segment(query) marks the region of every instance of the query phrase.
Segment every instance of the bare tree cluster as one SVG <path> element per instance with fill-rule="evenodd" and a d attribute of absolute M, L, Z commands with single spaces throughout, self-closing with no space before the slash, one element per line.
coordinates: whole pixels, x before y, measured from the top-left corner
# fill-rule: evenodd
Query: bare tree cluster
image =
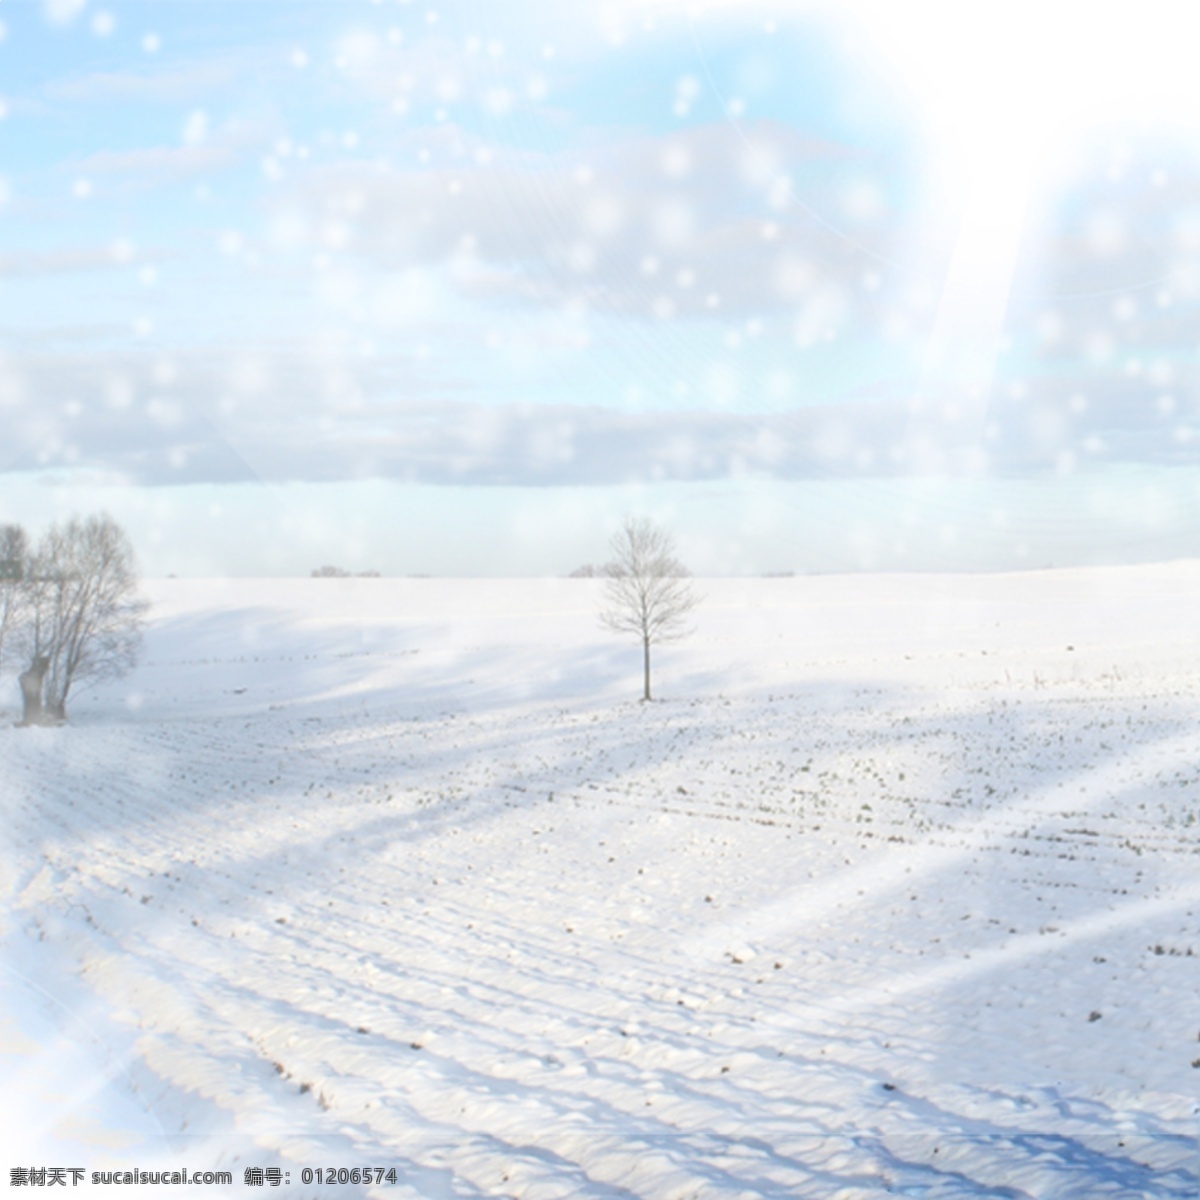
<path fill-rule="evenodd" d="M 353 577 L 364 578 L 380 578 L 380 572 L 375 570 L 367 570 L 354 573 L 348 570 L 332 565 L 325 565 L 312 570 L 311 578 L 349 578 Z"/>
<path fill-rule="evenodd" d="M 29 560 L 28 537 L 20 526 L 6 525 L 0 527 L 0 669 L 4 664 L 6 651 L 10 648 L 24 609 L 24 592 L 20 585 Z"/>
<path fill-rule="evenodd" d="M 643 701 L 651 701 L 651 647 L 661 642 L 675 640 L 687 632 L 685 619 L 699 600 L 690 582 L 688 571 L 676 557 L 672 536 L 648 519 L 630 517 L 610 542 L 614 557 L 603 569 L 605 581 L 600 624 L 614 632 L 634 635 L 641 641 L 643 649 Z"/>
<path fill-rule="evenodd" d="M 22 527 L 13 525 L 0 527 L 0 671 L 14 660 L 24 665 L 19 677 L 23 704 L 22 725 L 65 720 L 67 699 L 76 683 L 121 675 L 136 661 L 146 604 L 137 597 L 137 575 L 133 552 L 126 534 L 110 516 L 102 515 L 51 525 L 33 547 Z"/>

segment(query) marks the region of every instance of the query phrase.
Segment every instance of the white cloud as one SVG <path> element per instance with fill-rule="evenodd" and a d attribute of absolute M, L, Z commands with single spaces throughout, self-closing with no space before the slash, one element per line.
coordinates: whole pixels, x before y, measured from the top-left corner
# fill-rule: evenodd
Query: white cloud
<path fill-rule="evenodd" d="M 341 244 L 370 266 L 394 270 L 418 264 L 457 264 L 454 277 L 464 289 L 501 299 L 507 279 L 510 299 L 560 306 L 578 299 L 582 285 L 595 303 L 644 316 L 656 311 L 690 315 L 709 314 L 712 283 L 719 283 L 723 312 L 788 307 L 804 297 L 776 285 L 781 278 L 798 283 L 788 263 L 805 262 L 802 292 L 830 281 L 846 292 L 863 273 L 861 258 L 808 221 L 775 219 L 776 236 L 768 242 L 761 233 L 770 202 L 756 185 L 728 167 L 743 152 L 746 138 L 795 166 L 818 163 L 833 178 L 844 165 L 859 170 L 855 157 L 841 146 L 806 138 L 783 126 L 757 122 L 740 131 L 720 122 L 661 137 L 636 137 L 597 150 L 581 163 L 576 155 L 498 154 L 480 163 L 475 139 L 452 125 L 419 134 L 427 162 L 417 169 L 346 163 L 300 174 L 279 196 L 271 223 L 314 238 L 333 221 L 342 231 Z M 646 263 L 657 278 L 669 280 L 676 294 L 664 299 L 662 285 L 648 280 Z M 829 204 L 838 204 L 841 194 L 830 187 Z M 881 239 L 897 236 L 894 230 L 880 229 Z"/>
<path fill-rule="evenodd" d="M 263 66 L 261 56 L 244 51 L 229 51 L 212 57 L 181 64 L 173 64 L 169 69 L 157 71 L 128 70 L 100 72 L 48 82 L 43 89 L 44 95 L 52 101 L 102 103 L 128 101 L 185 101 L 199 96 L 226 94 L 238 80 L 252 75 L 262 78 Z"/>
<path fill-rule="evenodd" d="M 114 175 L 135 177 L 144 182 L 182 179 L 223 170 L 261 151 L 274 141 L 274 132 L 263 126 L 232 121 L 212 131 L 203 112 L 194 112 L 185 124 L 182 145 L 149 147 L 120 151 L 100 151 L 90 155 L 77 164 L 79 170 L 96 175 Z"/>
<path fill-rule="evenodd" d="M 230 146 L 212 146 L 188 145 L 181 147 L 151 147 L 125 151 L 101 151 L 89 156 L 80 163 L 82 168 L 97 174 L 114 174 L 179 178 L 211 172 L 228 166 L 237 157 Z"/>
<path fill-rule="evenodd" d="M 43 253 L 23 252 L 0 254 L 0 278 L 23 278 L 64 274 L 77 272 L 115 269 L 129 266 L 135 260 L 146 262 L 145 256 L 138 256 L 130 242 L 119 240 L 108 246 L 66 249 Z"/>

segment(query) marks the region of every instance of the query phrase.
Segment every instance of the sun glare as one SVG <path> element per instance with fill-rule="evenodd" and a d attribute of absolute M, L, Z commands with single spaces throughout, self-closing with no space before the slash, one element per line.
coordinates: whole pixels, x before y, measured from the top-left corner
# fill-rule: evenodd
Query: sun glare
<path fill-rule="evenodd" d="M 1200 122 L 1200 77 L 1194 67 L 1195 34 L 1200 30 L 1200 12 L 1185 5 L 1154 0 L 1136 5 L 1097 5 L 1076 0 L 1009 0 L 1005 3 L 965 4 L 939 0 L 912 0 L 902 6 L 882 0 L 844 0 L 831 8 L 853 21 L 891 64 L 917 101 L 931 130 L 943 136 L 960 159 L 970 161 L 995 151 L 996 140 L 1043 148 L 1060 138 L 1077 136 L 1088 128 L 1111 123 L 1145 123 L 1191 127 Z"/>
<path fill-rule="evenodd" d="M 924 377 L 913 407 L 907 447 L 913 468 L 987 468 L 981 438 L 1020 245 L 1031 200 L 1059 156 L 1085 135 L 1109 126 L 1123 130 L 1187 128 L 1200 122 L 1200 77 L 1194 69 L 1191 49 L 1200 18 L 1185 6 L 1152 1 L 1141 5 L 1099 6 L 1074 0 L 1015 0 L 987 5 L 915 0 L 900 6 L 883 0 L 851 0 L 836 7 L 871 43 L 913 98 L 931 148 L 931 193 L 957 196 L 960 223 L 932 334 L 926 348 Z M 958 461 L 944 461 L 946 446 L 957 447 Z M 948 416 L 955 427 L 951 438 L 945 435 Z M 930 461 L 929 449 L 935 447 L 942 461 Z"/>
<path fill-rule="evenodd" d="M 987 470 L 983 434 L 1021 246 L 1040 243 L 1030 221 L 1037 204 L 1054 195 L 1061 168 L 1083 143 L 1107 132 L 1122 140 L 1192 131 L 1200 122 L 1200 74 L 1193 65 L 1200 11 L 1170 0 L 1103 6 L 1080 0 L 1012 0 L 966 3 L 955 0 L 699 0 L 659 0 L 657 8 L 686 11 L 691 19 L 748 19 L 771 31 L 790 21 L 813 20 L 838 30 L 856 68 L 879 74 L 914 114 L 924 150 L 923 244 L 952 247 L 942 273 L 936 316 L 925 344 L 923 378 L 914 396 L 904 454 L 912 471 Z"/>
<path fill-rule="evenodd" d="M 1096 4 L 1086 0 L 907 0 L 903 4 L 890 0 L 635 0 L 629 11 L 674 10 L 697 17 L 713 14 L 743 14 L 771 22 L 808 17 L 845 21 L 875 43 L 923 104 L 930 124 L 970 136 L 980 131 L 999 132 L 1017 127 L 1039 139 L 1047 133 L 1069 134 L 1093 124 L 1119 120 L 1166 122 L 1190 127 L 1200 123 L 1200 77 L 1195 69 L 1196 34 L 1200 32 L 1200 10 L 1174 0 L 1144 0 L 1137 4 Z"/>

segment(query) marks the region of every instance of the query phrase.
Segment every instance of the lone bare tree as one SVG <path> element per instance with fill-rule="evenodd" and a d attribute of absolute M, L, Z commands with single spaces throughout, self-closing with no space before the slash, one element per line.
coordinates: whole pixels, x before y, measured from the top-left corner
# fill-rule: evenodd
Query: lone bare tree
<path fill-rule="evenodd" d="M 22 610 L 18 630 L 29 665 L 20 678 L 24 708 L 22 724 L 65 720 L 67 699 L 74 684 L 82 680 L 120 676 L 134 664 L 140 644 L 141 624 L 147 605 L 136 596 L 137 576 L 132 548 L 124 532 L 111 517 L 104 514 L 49 527 L 21 568 L 20 590 Z"/>
<path fill-rule="evenodd" d="M 605 582 L 600 623 L 614 632 L 636 635 L 642 642 L 644 674 L 643 701 L 651 701 L 651 647 L 658 643 L 677 639 L 686 633 L 685 618 L 699 600 L 690 582 L 688 570 L 674 557 L 675 550 L 672 536 L 649 519 L 629 517 L 610 543 L 615 558 L 603 568 Z"/>

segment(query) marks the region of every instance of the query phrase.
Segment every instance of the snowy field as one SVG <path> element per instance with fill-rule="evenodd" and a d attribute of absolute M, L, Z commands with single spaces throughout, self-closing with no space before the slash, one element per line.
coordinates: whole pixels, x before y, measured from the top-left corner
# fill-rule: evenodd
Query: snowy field
<path fill-rule="evenodd" d="M 128 679 L 77 697 L 68 728 L 0 731 L 5 896 L 0 1031 L 6 1181 L 13 1165 L 229 1168 L 239 1195 L 245 1166 L 290 1170 L 289 1196 L 477 1197 L 1197 1197 L 1200 1179 L 1200 563 L 991 576 L 875 576 L 703 581 L 692 637 L 656 655 L 656 703 L 639 704 L 640 650 L 597 628 L 595 581 L 393 580 L 155 581 L 144 664 Z M 394 1165 L 395 1186 L 302 1186 L 302 1168 Z"/>

